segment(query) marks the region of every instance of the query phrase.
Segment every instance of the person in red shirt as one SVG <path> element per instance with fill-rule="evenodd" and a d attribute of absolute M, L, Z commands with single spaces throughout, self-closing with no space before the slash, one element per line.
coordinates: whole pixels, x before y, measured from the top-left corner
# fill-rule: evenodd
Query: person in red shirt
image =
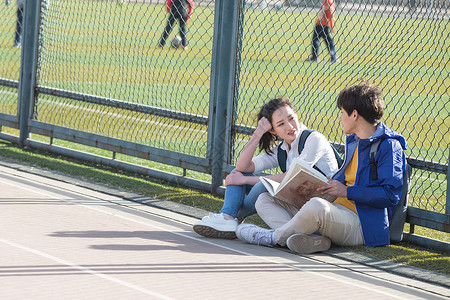
<path fill-rule="evenodd" d="M 320 9 L 314 30 L 312 40 L 312 55 L 306 61 L 317 61 L 319 52 L 320 44 L 320 38 L 324 39 L 330 54 L 330 62 L 334 63 L 337 62 L 336 50 L 335 49 L 335 44 L 331 35 L 331 32 L 334 26 L 334 17 L 335 5 L 334 0 L 324 0 Z"/>
<path fill-rule="evenodd" d="M 182 46 L 186 51 L 188 47 L 187 45 L 186 32 L 186 25 L 191 16 L 193 12 L 194 6 L 193 0 L 167 0 L 166 4 L 166 8 L 169 13 L 168 21 L 158 45 L 161 48 L 165 46 L 166 40 L 170 33 L 172 29 L 176 19 L 178 19 L 180 28 L 180 34 Z M 186 6 L 189 6 L 187 11 Z"/>

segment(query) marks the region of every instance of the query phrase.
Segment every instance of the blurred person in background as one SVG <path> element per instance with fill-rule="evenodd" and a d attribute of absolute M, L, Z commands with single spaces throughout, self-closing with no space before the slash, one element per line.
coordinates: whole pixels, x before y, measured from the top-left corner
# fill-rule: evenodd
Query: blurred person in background
<path fill-rule="evenodd" d="M 324 39 L 328 50 L 330 55 L 330 62 L 335 64 L 338 60 L 336 54 L 335 44 L 333 39 L 331 35 L 331 32 L 334 27 L 334 19 L 335 5 L 334 0 L 324 0 L 321 8 L 318 14 L 315 27 L 313 32 L 312 41 L 312 55 L 306 60 L 312 62 L 316 62 L 318 59 L 320 44 L 320 38 Z"/>
<path fill-rule="evenodd" d="M 169 13 L 167 24 L 159 41 L 158 47 L 162 48 L 165 45 L 167 38 L 172 30 L 174 24 L 177 18 L 179 21 L 181 44 L 183 49 L 186 50 L 188 49 L 187 43 L 186 32 L 186 26 L 193 12 L 194 8 L 194 4 L 193 0 L 167 0 L 166 5 L 166 9 Z"/>
<path fill-rule="evenodd" d="M 12 47 L 17 48 L 21 47 L 22 41 L 22 32 L 23 18 L 24 12 L 25 0 L 16 0 L 17 8 L 16 15 L 17 17 L 16 22 L 16 26 L 14 42 Z M 5 0 L 5 3 L 7 6 L 11 4 L 12 0 Z"/>

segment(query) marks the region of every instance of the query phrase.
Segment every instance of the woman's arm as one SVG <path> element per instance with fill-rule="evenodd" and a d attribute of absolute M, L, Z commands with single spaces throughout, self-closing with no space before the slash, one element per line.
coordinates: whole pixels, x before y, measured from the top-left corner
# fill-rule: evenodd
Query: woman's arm
<path fill-rule="evenodd" d="M 272 126 L 269 120 L 264 117 L 259 120 L 258 125 L 247 144 L 244 147 L 240 155 L 236 164 L 236 170 L 243 173 L 254 173 L 255 167 L 252 160 L 260 139 L 266 132 L 272 129 Z"/>
<path fill-rule="evenodd" d="M 260 181 L 258 176 L 245 176 L 240 172 L 236 171 L 232 171 L 232 173 L 228 175 L 227 176 L 225 180 L 225 186 L 232 185 L 246 185 L 244 184 L 254 185 L 258 183 Z M 285 173 L 281 173 L 283 174 L 279 174 L 264 176 L 268 178 L 269 178 L 278 182 L 282 181 L 285 175 Z"/>

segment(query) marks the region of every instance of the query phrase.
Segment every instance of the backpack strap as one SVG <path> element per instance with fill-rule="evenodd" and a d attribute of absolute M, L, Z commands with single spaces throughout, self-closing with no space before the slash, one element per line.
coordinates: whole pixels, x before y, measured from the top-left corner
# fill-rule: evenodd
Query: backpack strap
<path fill-rule="evenodd" d="M 330 141 L 330 145 L 334 153 L 338 166 L 338 168 L 342 168 L 341 167 L 343 163 L 343 160 L 339 153 L 336 149 L 332 144 Z"/>
<path fill-rule="evenodd" d="M 315 131 L 315 130 L 310 129 L 306 129 L 305 131 L 304 129 L 300 137 L 298 145 L 298 153 L 301 154 L 304 148 L 304 147 L 306 140 L 311 133 Z"/>
<path fill-rule="evenodd" d="M 316 130 L 309 129 L 307 129 L 303 131 L 299 141 L 298 147 L 299 153 L 300 154 L 303 150 L 306 140 L 311 133 L 315 131 Z M 329 143 L 334 153 L 338 166 L 339 169 L 344 161 L 338 152 L 331 143 L 330 141 Z M 325 176 L 327 176 L 326 174 L 315 165 L 312 167 L 315 169 Z"/>
<path fill-rule="evenodd" d="M 287 152 L 281 148 L 282 143 L 281 142 L 278 146 L 277 157 L 279 165 L 280 168 L 283 173 L 286 172 L 286 166 L 287 156 Z"/>
<path fill-rule="evenodd" d="M 299 154 L 303 151 L 306 140 L 312 132 L 316 131 L 311 129 L 307 129 L 303 131 L 299 140 L 298 147 L 298 152 Z M 327 175 L 315 165 L 312 167 L 315 169 L 325 176 Z"/>
<path fill-rule="evenodd" d="M 378 151 L 379 147 L 380 144 L 382 140 L 378 140 L 371 144 L 370 151 L 369 161 L 370 169 L 371 176 L 372 180 L 378 180 L 377 169 L 375 158 L 376 152 Z"/>
<path fill-rule="evenodd" d="M 286 172 L 287 168 L 286 164 L 287 158 L 287 153 L 285 150 L 281 149 L 281 142 L 278 146 L 277 157 L 280 168 L 282 172 Z M 316 130 L 310 129 L 305 129 L 307 130 L 303 130 L 301 135 L 299 139 L 298 148 L 298 153 L 301 154 L 304 148 L 305 144 L 306 141 L 310 134 Z M 330 145 L 334 153 L 339 168 L 342 166 L 343 160 L 342 158 L 334 146 L 330 143 Z M 321 173 L 326 176 L 327 175 L 316 166 L 315 165 L 312 167 Z"/>
<path fill-rule="evenodd" d="M 286 164 L 287 158 L 287 152 L 281 148 L 282 143 L 281 142 L 278 146 L 277 157 L 280 168 L 283 173 L 286 172 L 287 168 Z M 307 138 L 314 130 L 310 129 L 305 129 L 307 130 L 303 130 L 299 139 L 298 148 L 298 152 L 299 154 L 303 151 L 305 143 Z"/>

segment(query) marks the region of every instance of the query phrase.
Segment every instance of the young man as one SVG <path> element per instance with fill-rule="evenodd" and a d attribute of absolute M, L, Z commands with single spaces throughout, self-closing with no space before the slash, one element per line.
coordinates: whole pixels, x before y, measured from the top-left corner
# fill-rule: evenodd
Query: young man
<path fill-rule="evenodd" d="M 341 111 L 340 120 L 346 137 L 345 148 L 345 159 L 342 168 L 329 181 L 327 186 L 320 189 L 323 193 L 338 196 L 333 204 L 319 197 L 312 198 L 299 210 L 277 201 L 267 193 L 262 194 L 255 203 L 258 215 L 273 229 L 269 230 L 250 224 L 241 224 L 236 231 L 237 238 L 251 243 L 270 246 L 278 244 L 298 253 L 312 253 L 329 249 L 331 243 L 341 246 L 365 245 L 371 247 L 390 244 L 389 229 L 389 222 L 401 195 L 406 160 L 404 152 L 406 141 L 401 135 L 385 126 L 380 120 L 384 112 L 385 104 L 381 96 L 381 90 L 377 87 L 367 83 L 348 87 L 339 94 L 336 104 Z M 371 168 L 369 164 L 369 155 L 371 144 L 381 139 L 375 159 L 378 178 L 374 180 L 371 175 Z M 318 231 L 322 235 L 314 235 Z"/>

